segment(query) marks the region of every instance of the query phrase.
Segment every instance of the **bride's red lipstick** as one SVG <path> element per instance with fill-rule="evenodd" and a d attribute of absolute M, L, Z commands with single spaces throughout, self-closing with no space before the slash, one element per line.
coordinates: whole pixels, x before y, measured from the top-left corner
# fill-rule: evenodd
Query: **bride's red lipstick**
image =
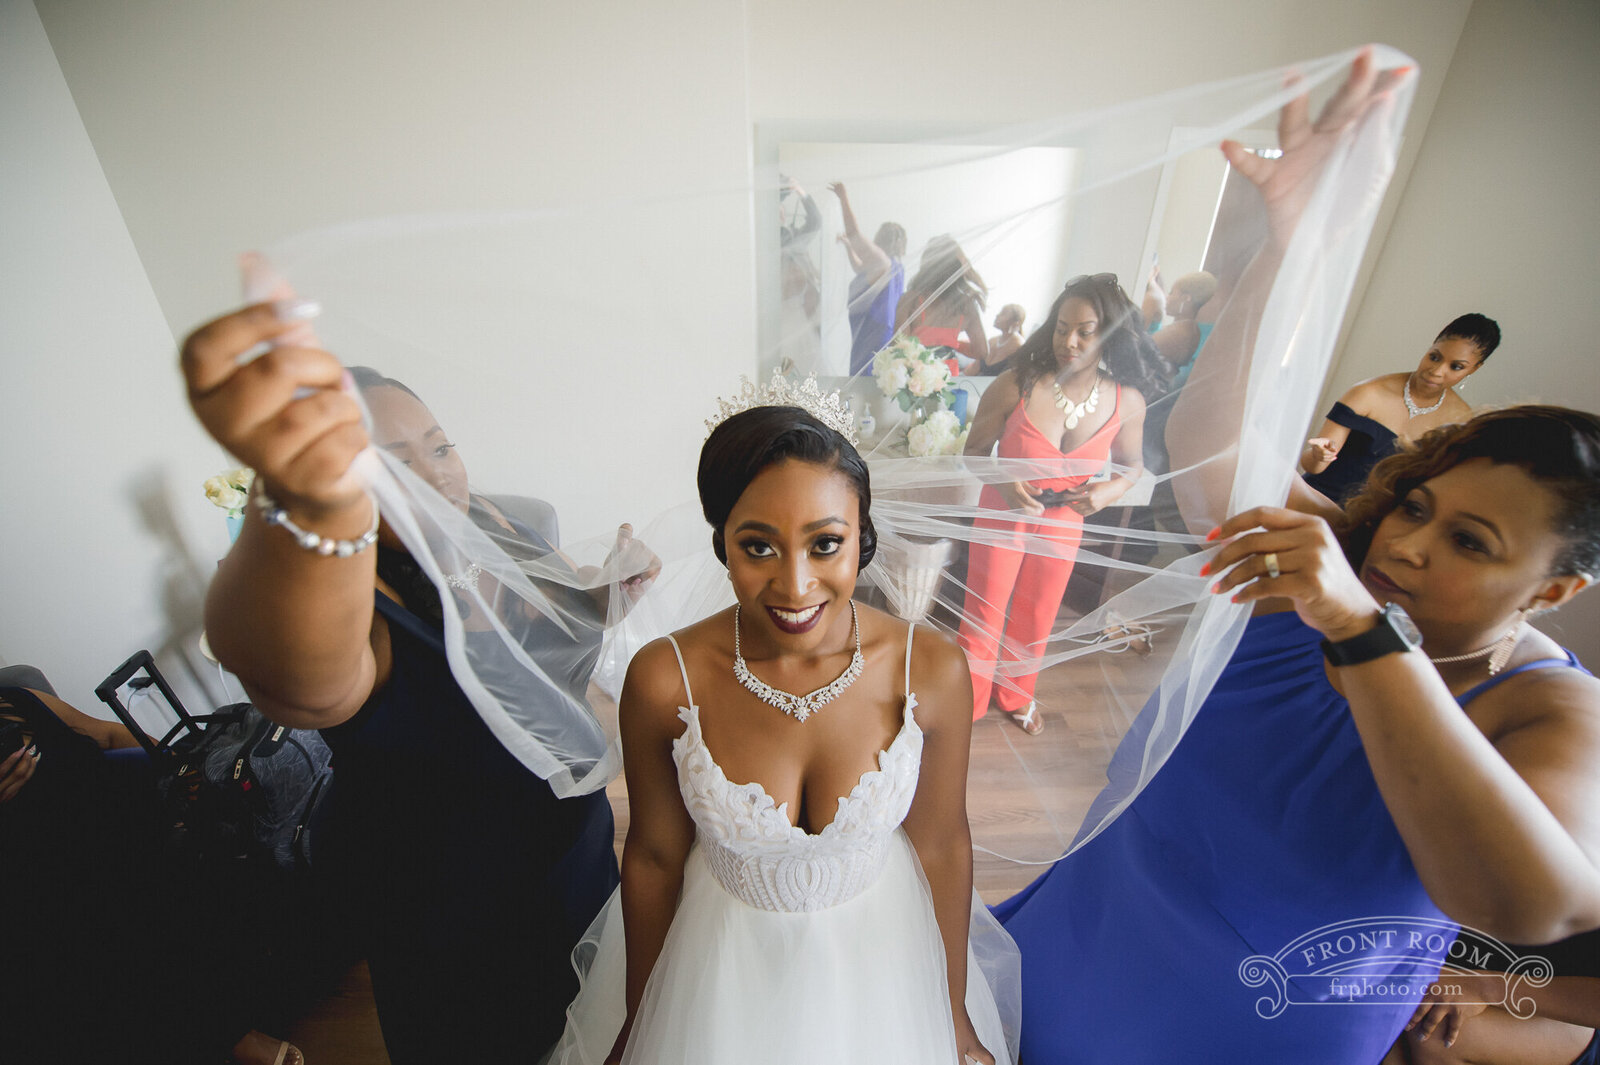
<path fill-rule="evenodd" d="M 785 610 L 780 612 L 778 608 L 766 605 L 765 609 L 769 617 L 780 630 L 791 635 L 799 635 L 811 631 L 820 621 L 824 612 L 820 603 L 812 606 L 791 611 Z M 798 621 L 794 615 L 800 615 Z"/>

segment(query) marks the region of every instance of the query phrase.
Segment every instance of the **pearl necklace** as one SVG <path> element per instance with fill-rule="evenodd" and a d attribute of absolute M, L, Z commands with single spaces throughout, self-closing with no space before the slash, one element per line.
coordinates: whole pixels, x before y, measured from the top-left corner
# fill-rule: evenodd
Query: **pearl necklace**
<path fill-rule="evenodd" d="M 1053 380 L 1052 387 L 1055 405 L 1065 413 L 1065 428 L 1069 430 L 1074 429 L 1085 415 L 1094 413 L 1098 407 L 1099 387 L 1099 377 L 1098 372 L 1088 394 L 1082 402 L 1074 403 L 1063 393 L 1058 382 Z"/>
<path fill-rule="evenodd" d="M 1439 399 L 1434 405 L 1424 408 L 1418 407 L 1413 400 L 1410 391 L 1410 384 L 1411 376 L 1408 374 L 1403 389 L 1403 398 L 1408 414 L 1412 418 L 1433 413 L 1439 409 L 1444 402 L 1449 390 L 1444 390 Z"/>
<path fill-rule="evenodd" d="M 814 712 L 835 699 L 860 677 L 864 668 L 864 658 L 861 648 L 859 625 L 855 604 L 851 603 L 854 650 L 849 666 L 834 681 L 803 696 L 799 696 L 771 687 L 752 674 L 742 656 L 739 631 L 740 607 L 735 605 L 734 673 L 741 685 L 764 702 L 803 722 Z"/>

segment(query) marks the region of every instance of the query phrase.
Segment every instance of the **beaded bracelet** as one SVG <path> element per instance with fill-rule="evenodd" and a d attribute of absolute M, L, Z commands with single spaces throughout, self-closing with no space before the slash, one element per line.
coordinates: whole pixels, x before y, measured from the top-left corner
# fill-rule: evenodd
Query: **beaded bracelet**
<path fill-rule="evenodd" d="M 380 512 L 377 503 L 373 500 L 372 525 L 362 536 L 354 540 L 334 540 L 302 528 L 290 519 L 286 510 L 257 484 L 252 500 L 268 525 L 280 526 L 293 536 L 300 547 L 323 556 L 352 557 L 370 547 L 378 538 Z"/>

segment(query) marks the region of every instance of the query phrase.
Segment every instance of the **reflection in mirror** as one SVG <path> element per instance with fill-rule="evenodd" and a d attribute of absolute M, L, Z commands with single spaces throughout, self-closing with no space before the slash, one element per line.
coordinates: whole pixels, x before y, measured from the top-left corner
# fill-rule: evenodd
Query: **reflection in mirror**
<path fill-rule="evenodd" d="M 903 269 L 908 280 L 915 275 L 931 239 L 945 235 L 957 241 L 986 283 L 989 314 L 1007 302 L 1021 304 L 1034 318 L 1048 306 L 1063 272 L 1071 221 L 1070 200 L 1077 152 L 1066 148 L 995 148 L 926 144 L 781 143 L 777 162 L 786 184 L 780 194 L 782 216 L 779 354 L 795 364 L 828 376 L 850 374 L 852 287 L 856 274 L 844 235 L 841 202 L 828 185 L 848 178 L 847 197 L 864 233 L 874 234 L 887 222 L 903 230 Z M 810 228 L 792 219 L 811 218 Z M 987 320 L 972 327 L 989 328 Z"/>

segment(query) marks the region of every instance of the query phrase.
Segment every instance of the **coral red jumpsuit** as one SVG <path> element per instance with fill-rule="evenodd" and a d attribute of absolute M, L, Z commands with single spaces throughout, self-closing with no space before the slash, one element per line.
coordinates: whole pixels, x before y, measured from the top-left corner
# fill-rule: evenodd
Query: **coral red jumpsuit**
<path fill-rule="evenodd" d="M 1014 512 L 976 519 L 975 528 L 990 531 L 992 543 L 974 543 L 969 554 L 968 588 L 958 640 L 968 657 L 974 691 L 974 720 L 984 715 L 988 707 L 999 661 L 1015 661 L 1042 655 L 1066 589 L 1082 537 L 1082 516 L 1068 505 L 1045 509 L 1044 517 L 1055 524 L 1043 525 L 1037 520 Z M 997 449 L 1000 457 L 1072 462 L 1073 475 L 1030 482 L 1037 487 L 1059 491 L 1077 489 L 1106 464 L 1120 425 L 1121 388 L 1117 385 L 1111 418 L 1072 452 L 1064 453 L 1027 418 L 1024 398 L 1009 415 Z M 1009 712 L 1019 712 L 1033 699 L 1037 673 L 1008 678 L 995 695 L 996 705 Z M 984 485 L 979 505 L 1002 513 L 1010 510 L 995 485 Z"/>

